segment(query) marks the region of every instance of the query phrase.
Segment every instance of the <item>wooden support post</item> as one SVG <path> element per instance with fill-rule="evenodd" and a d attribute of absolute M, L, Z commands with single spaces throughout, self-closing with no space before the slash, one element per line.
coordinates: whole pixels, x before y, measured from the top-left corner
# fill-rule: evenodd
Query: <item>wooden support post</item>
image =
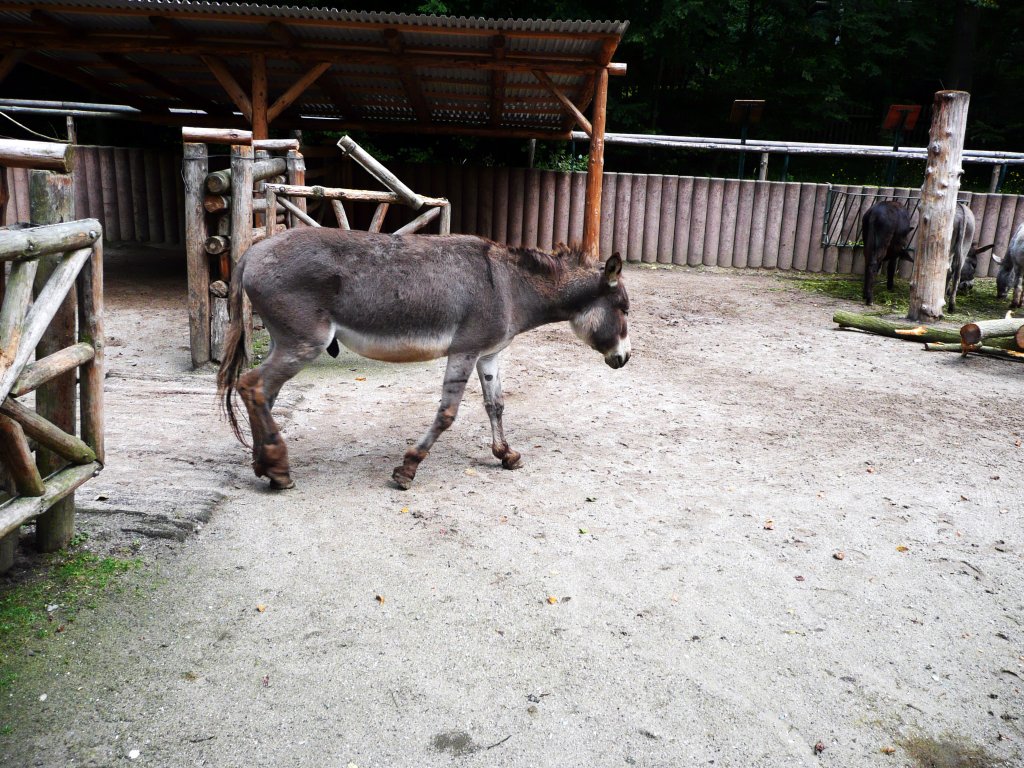
<path fill-rule="evenodd" d="M 767 173 L 769 158 L 769 152 L 762 152 L 760 156 L 760 160 L 758 174 L 758 180 L 765 181 L 767 177 Z"/>
<path fill-rule="evenodd" d="M 288 150 L 286 157 L 286 168 L 287 184 L 297 186 L 305 186 L 305 180 L 306 168 L 303 155 L 298 150 Z M 306 213 L 307 209 L 306 198 L 297 196 L 292 202 L 302 213 Z M 301 218 L 294 214 L 289 214 L 287 223 L 289 228 L 295 227 Z"/>
<path fill-rule="evenodd" d="M 73 176 L 47 171 L 30 171 L 30 220 L 35 225 L 69 222 L 75 220 L 74 209 Z M 68 372 L 43 385 L 35 393 L 37 414 L 71 436 L 76 432 L 76 385 L 74 372 Z M 74 533 L 74 494 L 71 493 L 37 518 L 35 539 L 37 547 L 44 552 L 54 551 L 68 545 Z M 74 344 L 76 340 L 76 292 L 72 287 L 55 313 L 49 327 L 35 349 L 40 359 Z M 38 448 L 36 460 L 40 475 L 45 477 L 61 469 L 65 464 L 64 458 L 49 449 Z M 35 281 L 37 295 L 42 292 L 47 281 L 61 263 L 62 256 L 41 257 Z"/>
<path fill-rule="evenodd" d="M 266 185 L 266 180 L 254 180 L 253 219 L 253 224 L 255 228 L 265 227 L 266 219 L 265 212 L 265 208 L 261 209 L 254 204 L 257 202 L 264 202 L 264 196 Z M 254 149 L 254 166 L 261 161 L 270 160 L 270 155 L 268 150 Z"/>
<path fill-rule="evenodd" d="M 188 279 L 188 301 L 191 357 L 193 366 L 198 367 L 210 361 L 210 302 L 208 288 L 210 281 L 209 261 L 204 247 L 207 237 L 207 228 L 204 204 L 205 188 L 208 171 L 207 144 L 199 143 L 184 143 L 183 174 L 185 197 L 185 244 Z"/>
<path fill-rule="evenodd" d="M 93 349 L 92 358 L 82 364 L 79 370 L 79 394 L 80 400 L 81 438 L 93 451 L 96 458 L 101 464 L 105 463 L 104 359 L 105 349 L 103 279 L 103 242 L 101 238 L 94 244 L 91 256 L 78 275 L 78 342 L 91 345 Z"/>
<path fill-rule="evenodd" d="M 599 256 L 601 204 L 604 158 L 604 141 L 606 121 L 608 81 L 608 69 L 601 69 L 596 78 L 593 105 L 592 135 L 590 144 L 587 181 L 585 198 L 584 221 L 583 250 L 591 260 L 597 261 Z"/>
<path fill-rule="evenodd" d="M 233 145 L 231 152 L 231 170 L 232 174 L 231 193 L 231 240 L 230 261 L 232 272 L 242 255 L 246 252 L 252 243 L 253 223 L 253 150 L 251 146 Z M 248 297 L 243 298 L 243 321 L 245 329 L 246 352 L 251 360 L 252 354 L 251 344 L 252 332 L 252 310 Z M 221 275 L 222 279 L 226 280 L 227 276 Z"/>
<path fill-rule="evenodd" d="M 266 59 L 264 54 L 254 54 L 251 59 L 252 73 L 251 94 L 252 116 L 251 120 L 253 140 L 269 139 L 268 98 L 268 85 Z"/>
<path fill-rule="evenodd" d="M 916 253 L 910 283 L 910 306 L 908 318 L 915 321 L 935 321 L 942 318 L 946 277 L 957 195 L 962 171 L 961 163 L 970 95 L 964 91 L 939 91 L 935 96 L 928 149 L 928 158 L 919 211 L 920 221 Z"/>

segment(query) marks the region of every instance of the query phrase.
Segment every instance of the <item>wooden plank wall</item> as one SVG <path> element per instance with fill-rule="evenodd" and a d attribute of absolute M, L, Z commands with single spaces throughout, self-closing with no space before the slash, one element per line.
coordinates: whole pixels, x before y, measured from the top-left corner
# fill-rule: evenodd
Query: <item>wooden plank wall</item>
<path fill-rule="evenodd" d="M 616 251 L 632 262 L 843 273 L 863 271 L 861 248 L 822 248 L 821 238 L 827 186 L 822 184 L 606 173 L 603 188 L 600 251 L 606 255 Z M 530 169 L 406 164 L 395 163 L 391 168 L 420 194 L 447 197 L 452 203 L 452 231 L 482 235 L 508 244 L 552 249 L 556 243 L 582 240 L 585 174 Z M 84 146 L 76 148 L 76 215 L 101 219 L 108 241 L 182 243 L 183 203 L 180 156 L 166 151 Z M 1024 196 L 963 193 L 978 220 L 977 243 L 995 243 L 995 253 L 1004 254 L 1013 231 L 1024 222 Z M 919 191 L 846 185 L 834 189 L 868 195 L 848 198 L 839 214 L 843 230 L 859 231 L 859 219 L 874 200 L 895 193 L 917 197 Z M 324 171 L 315 171 L 317 153 L 310 153 L 316 184 L 375 187 L 350 163 L 329 163 Z M 28 171 L 7 168 L 11 197 L 4 223 L 28 220 Z M 392 231 L 416 215 L 400 206 L 392 206 L 385 228 Z M 995 275 L 998 269 L 989 251 L 979 256 L 979 274 Z M 356 227 L 373 212 L 349 211 Z M 910 266 L 904 263 L 901 274 L 908 277 Z"/>
<path fill-rule="evenodd" d="M 826 184 L 607 173 L 603 185 L 600 250 L 604 255 L 618 252 L 631 262 L 773 269 L 804 272 L 863 273 L 862 248 L 822 248 L 821 239 L 827 192 Z M 416 179 L 421 193 L 448 197 L 459 215 L 453 218 L 453 232 L 476 234 L 514 245 L 550 249 L 558 243 L 582 238 L 582 204 L 586 174 L 523 169 L 492 169 L 467 167 L 395 166 L 400 177 Z M 995 243 L 995 253 L 1004 254 L 1013 231 L 1024 222 L 1024 196 L 964 193 L 960 197 L 970 204 L 977 218 L 979 244 Z M 835 186 L 835 190 L 868 194 L 847 199 L 843 229 L 859 232 L 859 220 L 874 201 L 894 195 L 919 197 L 919 190 L 849 186 Z M 999 269 L 987 252 L 979 257 L 979 274 L 994 276 Z M 909 276 L 910 264 L 901 266 L 903 277 Z"/>
<path fill-rule="evenodd" d="M 183 214 L 184 206 L 181 173 L 181 156 L 164 151 L 90 146 L 77 146 L 75 152 L 75 215 L 79 218 L 94 217 L 103 223 L 105 240 L 109 242 L 143 242 L 176 244 L 182 242 Z M 23 169 L 6 169 L 11 198 L 2 223 L 27 222 L 29 218 L 28 197 L 28 171 Z"/>

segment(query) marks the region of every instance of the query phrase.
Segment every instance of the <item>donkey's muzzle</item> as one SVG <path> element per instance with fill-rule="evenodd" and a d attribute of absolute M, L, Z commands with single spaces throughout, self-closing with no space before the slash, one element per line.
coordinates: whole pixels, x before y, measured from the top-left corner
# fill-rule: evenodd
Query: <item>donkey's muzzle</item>
<path fill-rule="evenodd" d="M 605 361 L 612 369 L 618 369 L 624 366 L 630 358 L 630 352 L 618 353 L 611 354 L 605 357 Z"/>

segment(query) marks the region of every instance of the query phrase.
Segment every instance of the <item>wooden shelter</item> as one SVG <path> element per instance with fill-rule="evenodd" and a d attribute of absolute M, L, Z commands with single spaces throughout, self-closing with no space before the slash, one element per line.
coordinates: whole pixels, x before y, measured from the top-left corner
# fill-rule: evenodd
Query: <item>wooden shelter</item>
<path fill-rule="evenodd" d="M 509 20 L 361 12 L 248 4 L 154 0 L 0 0 L 0 83 L 19 67 L 32 67 L 56 78 L 52 98 L 60 98 L 59 83 L 69 83 L 131 108 L 136 119 L 175 125 L 251 128 L 255 140 L 268 138 L 270 127 L 452 134 L 515 138 L 569 139 L 575 127 L 591 137 L 584 225 L 584 246 L 596 254 L 598 240 L 608 76 L 625 74 L 626 67 L 611 60 L 629 22 Z"/>

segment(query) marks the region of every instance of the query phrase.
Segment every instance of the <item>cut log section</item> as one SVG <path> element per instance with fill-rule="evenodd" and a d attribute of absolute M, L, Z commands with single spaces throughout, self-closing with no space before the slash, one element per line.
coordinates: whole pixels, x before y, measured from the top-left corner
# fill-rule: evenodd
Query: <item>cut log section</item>
<path fill-rule="evenodd" d="M 842 328 L 853 328 L 884 336 L 899 338 L 922 343 L 929 342 L 942 342 L 960 344 L 961 340 L 959 332 L 949 329 L 944 329 L 904 323 L 895 323 L 878 317 L 842 311 L 834 313 L 833 320 Z"/>
<path fill-rule="evenodd" d="M 1024 325 L 1024 318 L 1002 318 L 965 324 L 961 329 L 960 334 L 963 343 L 969 345 L 975 345 L 993 337 L 1015 337 Z"/>
<path fill-rule="evenodd" d="M 1024 362 L 1024 351 L 1020 351 L 1015 349 L 1004 349 L 988 345 L 974 346 L 967 348 L 965 352 L 961 344 L 957 344 L 936 342 L 937 343 L 926 343 L 925 348 L 930 351 L 943 351 L 960 352 L 965 355 L 968 353 L 1014 360 L 1020 362 Z"/>

